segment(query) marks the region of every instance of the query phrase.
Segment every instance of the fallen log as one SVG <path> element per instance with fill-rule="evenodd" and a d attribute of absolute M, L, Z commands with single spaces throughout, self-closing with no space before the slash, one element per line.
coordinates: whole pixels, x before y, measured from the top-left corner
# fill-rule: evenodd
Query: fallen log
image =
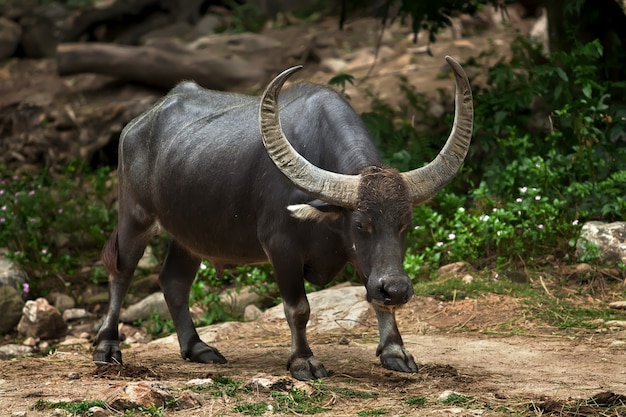
<path fill-rule="evenodd" d="M 267 75 L 265 70 L 237 56 L 223 57 L 213 57 L 208 50 L 194 52 L 181 48 L 177 50 L 167 50 L 151 46 L 128 46 L 100 43 L 64 43 L 57 47 L 57 68 L 59 75 L 64 76 L 82 73 L 94 73 L 112 76 L 125 80 L 136 82 L 161 89 L 168 90 L 183 80 L 193 80 L 207 88 L 225 91 L 241 90 L 266 80 Z"/>

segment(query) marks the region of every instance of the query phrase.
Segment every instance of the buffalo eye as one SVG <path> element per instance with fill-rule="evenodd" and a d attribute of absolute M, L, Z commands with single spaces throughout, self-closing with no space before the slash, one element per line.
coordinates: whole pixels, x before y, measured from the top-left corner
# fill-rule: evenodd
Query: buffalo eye
<path fill-rule="evenodd" d="M 365 218 L 361 217 L 354 220 L 354 226 L 357 230 L 358 231 L 362 233 L 371 233 L 372 231 L 372 224 Z"/>

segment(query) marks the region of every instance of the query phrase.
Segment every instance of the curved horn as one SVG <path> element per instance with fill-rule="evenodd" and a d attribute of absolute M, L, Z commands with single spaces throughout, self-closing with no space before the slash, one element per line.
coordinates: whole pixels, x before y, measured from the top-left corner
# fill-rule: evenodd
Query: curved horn
<path fill-rule="evenodd" d="M 331 204 L 354 209 L 357 199 L 357 190 L 360 179 L 360 175 L 348 175 L 331 172 L 317 167 L 309 162 L 296 151 L 289 142 L 282 129 L 278 113 L 278 95 L 287 78 L 294 73 L 300 70 L 303 66 L 295 66 L 284 71 L 273 79 L 267 87 L 262 96 L 259 114 L 259 121 L 263 143 L 268 154 L 279 170 L 296 186 L 307 193 L 321 200 Z"/>
<path fill-rule="evenodd" d="M 434 195 L 452 180 L 461 166 L 466 156 L 470 143 L 473 127 L 473 105 L 471 88 L 466 74 L 458 62 L 447 55 L 445 59 L 452 69 L 454 73 L 456 85 L 455 106 L 455 117 L 451 132 L 444 146 L 435 159 L 425 166 L 402 174 L 409 187 L 412 200 L 415 204 L 426 200 Z"/>

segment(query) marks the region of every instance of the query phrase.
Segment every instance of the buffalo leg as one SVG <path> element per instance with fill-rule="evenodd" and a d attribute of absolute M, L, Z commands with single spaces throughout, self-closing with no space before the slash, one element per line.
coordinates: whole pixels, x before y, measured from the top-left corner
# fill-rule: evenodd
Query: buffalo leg
<path fill-rule="evenodd" d="M 399 331 L 396 323 L 395 312 L 374 305 L 378 322 L 380 337 L 380 342 L 376 352 L 384 368 L 402 372 L 417 372 L 417 366 L 411 354 L 405 348 Z"/>
<path fill-rule="evenodd" d="M 305 291 L 301 265 L 295 265 L 291 268 L 283 264 L 273 264 L 283 302 L 285 314 L 290 329 L 292 345 L 287 367 L 293 377 L 299 380 L 310 380 L 328 376 L 326 369 L 314 356 L 309 346 L 306 334 L 306 328 L 310 315 L 310 308 Z M 300 275 L 294 277 L 294 271 L 298 271 Z"/>
<path fill-rule="evenodd" d="M 119 345 L 119 337 L 118 326 L 120 310 L 130 285 L 136 267 L 152 235 L 149 231 L 153 223 L 147 220 L 141 221 L 120 212 L 120 218 L 117 229 L 111 236 L 105 247 L 110 264 L 106 265 L 112 276 L 109 286 L 109 304 L 106 316 L 95 340 L 95 347 L 93 357 L 93 361 L 98 364 L 115 363 L 122 364 L 122 357 Z"/>
<path fill-rule="evenodd" d="M 171 240 L 169 246 L 168 253 L 159 278 L 170 313 L 173 319 L 179 342 L 182 358 L 193 362 L 208 363 L 227 363 L 226 358 L 220 354 L 218 350 L 202 342 L 196 330 L 189 312 L 189 301 L 190 289 L 200 264 L 201 259 L 180 246 L 176 241 Z"/>

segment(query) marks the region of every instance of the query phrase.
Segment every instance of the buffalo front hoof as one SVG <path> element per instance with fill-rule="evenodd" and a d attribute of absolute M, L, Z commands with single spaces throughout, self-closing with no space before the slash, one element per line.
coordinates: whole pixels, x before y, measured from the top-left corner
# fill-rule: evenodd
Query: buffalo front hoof
<path fill-rule="evenodd" d="M 93 355 L 93 362 L 98 365 L 115 364 L 122 364 L 122 355 L 120 350 L 118 341 L 106 341 L 106 340 L 99 343 L 95 349 Z"/>
<path fill-rule="evenodd" d="M 288 369 L 293 377 L 299 380 L 304 381 L 327 377 L 328 373 L 322 363 L 318 361 L 315 357 L 311 356 L 309 357 L 301 357 L 291 358 L 288 364 Z"/>
<path fill-rule="evenodd" d="M 381 363 L 384 368 L 396 371 L 410 373 L 417 372 L 418 368 L 412 356 L 403 346 L 397 345 L 389 345 L 385 347 L 378 347 L 377 356 L 380 356 Z"/>
<path fill-rule="evenodd" d="M 192 362 L 203 363 L 209 363 L 222 364 L 227 363 L 227 360 L 217 349 L 200 342 L 194 345 L 190 351 L 180 353 L 183 358 Z"/>

